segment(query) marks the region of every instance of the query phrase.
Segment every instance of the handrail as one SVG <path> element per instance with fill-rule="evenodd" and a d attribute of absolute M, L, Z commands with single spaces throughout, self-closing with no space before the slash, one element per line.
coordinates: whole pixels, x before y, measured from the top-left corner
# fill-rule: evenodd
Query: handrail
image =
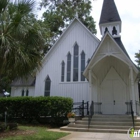
<path fill-rule="evenodd" d="M 90 107 L 90 111 L 89 109 L 90 113 L 89 111 L 88 122 L 88 128 L 89 130 L 91 120 L 93 115 L 94 115 L 94 102 L 92 100 Z"/>
<path fill-rule="evenodd" d="M 132 103 L 129 102 L 125 102 L 126 106 L 127 106 L 127 110 L 126 114 L 129 115 L 131 114 L 131 108 L 130 104 Z"/>
<path fill-rule="evenodd" d="M 138 101 L 136 101 L 136 113 L 139 117 L 140 115 L 140 102 Z"/>
<path fill-rule="evenodd" d="M 86 115 L 88 115 L 89 109 L 88 101 L 86 102 L 84 102 L 84 100 L 81 102 L 74 102 L 73 104 L 73 108 L 72 109 L 75 114 L 79 116 L 84 117 Z M 86 111 L 87 114 L 85 114 L 85 109 Z"/>
<path fill-rule="evenodd" d="M 133 107 L 133 103 L 131 99 L 130 103 L 131 115 L 132 116 L 133 128 L 135 128 L 134 115 Z"/>

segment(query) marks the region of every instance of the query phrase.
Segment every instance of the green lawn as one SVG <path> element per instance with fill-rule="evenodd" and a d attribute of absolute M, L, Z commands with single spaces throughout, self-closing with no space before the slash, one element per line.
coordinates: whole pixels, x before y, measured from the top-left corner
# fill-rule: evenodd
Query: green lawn
<path fill-rule="evenodd" d="M 67 135 L 68 135 L 68 133 L 58 132 L 47 131 L 46 127 L 35 127 L 23 126 L 19 126 L 18 128 L 19 130 L 17 132 L 19 132 L 19 133 L 13 136 L 8 136 L 8 135 L 4 138 L 0 138 L 0 140 L 58 140 L 58 139 Z M 13 133 L 15 132 L 16 134 L 16 132 L 15 130 Z"/>

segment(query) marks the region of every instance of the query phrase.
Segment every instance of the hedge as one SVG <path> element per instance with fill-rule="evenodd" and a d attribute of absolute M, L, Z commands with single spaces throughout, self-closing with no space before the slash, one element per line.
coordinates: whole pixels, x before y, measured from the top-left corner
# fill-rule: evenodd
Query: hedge
<path fill-rule="evenodd" d="M 70 112 L 72 108 L 73 102 L 71 98 L 59 97 L 54 97 L 50 96 L 52 97 L 14 97 L 4 98 L 0 98 L 0 117 L 3 118 L 4 118 L 4 112 L 7 111 L 7 116 L 9 119 L 12 118 L 19 118 L 26 119 L 30 120 L 35 119 L 39 121 L 41 117 L 48 117 L 55 118 L 54 120 L 59 120 L 57 118 L 66 118 L 68 112 Z"/>

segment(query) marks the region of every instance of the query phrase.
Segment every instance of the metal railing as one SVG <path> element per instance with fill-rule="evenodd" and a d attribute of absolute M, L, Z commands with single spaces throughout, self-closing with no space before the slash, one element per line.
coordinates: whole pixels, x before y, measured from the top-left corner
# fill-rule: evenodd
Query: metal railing
<path fill-rule="evenodd" d="M 134 117 L 133 104 L 132 100 L 129 102 L 125 102 L 125 103 L 127 106 L 127 112 L 126 113 L 127 115 L 131 115 L 132 118 L 133 128 L 135 127 L 135 121 Z"/>
<path fill-rule="evenodd" d="M 84 100 L 81 102 L 77 102 L 73 103 L 73 106 L 72 111 L 77 115 L 75 116 L 79 116 L 83 117 L 89 114 L 89 102 L 87 101 L 88 102 L 84 102 Z"/>
<path fill-rule="evenodd" d="M 134 102 L 130 101 L 130 106 L 132 119 L 133 124 L 133 128 L 135 128 L 134 115 L 133 107 L 133 103 Z"/>
<path fill-rule="evenodd" d="M 140 115 L 140 102 L 138 101 L 136 101 L 136 113 L 139 117 Z"/>
<path fill-rule="evenodd" d="M 126 106 L 127 106 L 127 110 L 126 114 L 129 115 L 131 114 L 131 105 L 130 107 L 131 102 L 125 102 Z"/>
<path fill-rule="evenodd" d="M 88 119 L 88 129 L 90 126 L 91 121 L 93 114 L 94 116 L 94 102 L 92 100 L 90 107 Z"/>
<path fill-rule="evenodd" d="M 89 129 L 92 118 L 94 114 L 102 114 L 101 109 L 101 107 L 102 103 L 98 102 L 93 102 L 92 100 L 90 107 L 90 109 L 88 119 L 88 127 Z"/>

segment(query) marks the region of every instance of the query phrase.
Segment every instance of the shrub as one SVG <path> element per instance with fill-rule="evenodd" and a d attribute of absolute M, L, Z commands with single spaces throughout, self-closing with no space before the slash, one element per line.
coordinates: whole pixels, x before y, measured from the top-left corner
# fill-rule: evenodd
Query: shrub
<path fill-rule="evenodd" d="M 60 120 L 56 118 L 58 118 L 63 117 L 61 118 L 66 118 L 68 113 L 69 112 L 71 111 L 73 102 L 71 98 L 59 97 L 12 97 L 8 98 L 0 98 L 0 107 L 1 105 L 0 112 L 0 117 L 3 118 L 4 118 L 4 112 L 7 111 L 8 115 L 7 114 L 8 119 L 19 118 L 17 119 L 22 118 L 20 119 L 25 120 L 28 122 L 32 121 L 33 119 L 40 120 L 40 117 L 46 117 L 50 116 L 54 122 Z"/>
<path fill-rule="evenodd" d="M 9 123 L 8 122 L 7 127 L 9 130 L 14 130 L 18 128 L 18 124 L 16 123 Z"/>
<path fill-rule="evenodd" d="M 5 124 L 5 123 L 0 122 L 0 132 L 2 132 L 6 129 Z"/>

